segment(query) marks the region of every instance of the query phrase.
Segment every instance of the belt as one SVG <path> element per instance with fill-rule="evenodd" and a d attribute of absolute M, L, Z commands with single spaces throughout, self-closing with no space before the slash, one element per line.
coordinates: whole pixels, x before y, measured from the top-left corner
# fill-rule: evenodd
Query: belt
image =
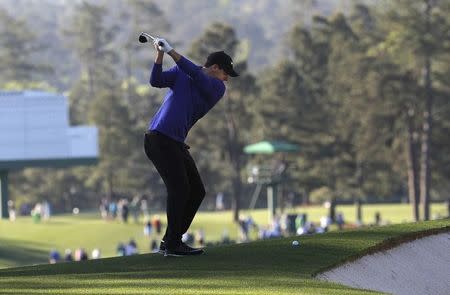
<path fill-rule="evenodd" d="M 156 130 L 148 130 L 144 133 L 147 135 L 154 135 L 162 137 L 165 139 L 170 141 L 186 149 L 190 149 L 190 146 L 182 142 L 177 141 L 170 137 Z"/>

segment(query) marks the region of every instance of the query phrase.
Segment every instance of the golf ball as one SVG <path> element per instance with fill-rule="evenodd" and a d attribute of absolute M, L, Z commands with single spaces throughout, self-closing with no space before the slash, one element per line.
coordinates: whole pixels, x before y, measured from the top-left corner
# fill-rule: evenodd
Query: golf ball
<path fill-rule="evenodd" d="M 296 247 L 300 245 L 299 241 L 295 240 L 293 241 L 292 242 L 292 246 L 295 247 Z"/>

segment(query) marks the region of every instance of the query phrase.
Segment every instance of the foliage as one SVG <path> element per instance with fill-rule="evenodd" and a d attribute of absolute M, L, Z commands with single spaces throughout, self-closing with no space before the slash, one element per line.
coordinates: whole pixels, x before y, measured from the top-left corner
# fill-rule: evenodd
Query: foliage
<path fill-rule="evenodd" d="M 96 207 L 101 196 L 118 197 L 145 194 L 162 207 L 165 191 L 160 178 L 143 153 L 142 143 L 147 124 L 162 101 L 161 91 L 150 88 L 147 82 L 154 52 L 152 46 L 137 44 L 136 37 L 141 30 L 166 37 L 180 52 L 201 65 L 210 52 L 223 49 L 233 57 L 240 78 L 229 80 L 225 97 L 189 132 L 188 141 L 208 190 L 204 208 L 213 208 L 215 194 L 222 191 L 235 209 L 235 220 L 252 189 L 242 181 L 247 178 L 247 166 L 273 160 L 261 157 L 247 157 L 242 151 L 244 146 L 264 139 L 281 139 L 300 144 L 301 154 L 273 156 L 289 161 L 289 168 L 281 192 L 301 195 L 304 202 L 315 201 L 317 191 L 326 186 L 339 200 L 365 199 L 370 201 L 412 199 L 412 182 L 418 188 L 419 171 L 429 171 L 429 196 L 434 200 L 445 199 L 449 187 L 450 163 L 448 134 L 450 130 L 450 61 L 448 35 L 450 24 L 450 1 L 355 1 L 353 8 L 343 4 L 346 11 L 329 13 L 337 4 L 327 6 L 324 1 L 290 2 L 259 1 L 253 7 L 236 1 L 211 1 L 205 8 L 194 1 L 160 2 L 135 0 L 129 1 L 72 1 L 63 7 L 43 0 L 42 8 L 24 1 L 1 2 L 9 10 L 0 9 L 0 82 L 2 89 L 38 88 L 66 93 L 69 97 L 71 124 L 96 124 L 100 131 L 101 158 L 98 167 L 79 167 L 65 170 L 35 169 L 12 173 L 12 198 L 18 201 L 35 201 L 46 198 L 52 201 L 58 210 L 70 210 L 72 206 Z M 431 115 L 432 131 L 424 132 L 427 113 Z M 429 138 L 429 154 L 424 159 L 424 138 Z M 416 170 L 416 182 L 410 181 L 414 165 L 427 167 Z M 186 14 L 196 8 L 196 18 Z M 425 3 L 433 4 L 427 15 Z M 299 15 L 295 23 L 286 20 Z M 20 8 L 13 14 L 12 6 Z"/>

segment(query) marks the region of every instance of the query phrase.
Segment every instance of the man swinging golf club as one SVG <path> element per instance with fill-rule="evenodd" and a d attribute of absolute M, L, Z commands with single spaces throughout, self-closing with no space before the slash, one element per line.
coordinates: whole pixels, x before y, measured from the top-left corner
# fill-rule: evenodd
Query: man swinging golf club
<path fill-rule="evenodd" d="M 167 190 L 167 217 L 168 223 L 166 231 L 160 245 L 160 252 L 167 256 L 181 256 L 202 254 L 204 250 L 190 247 L 181 241 L 182 236 L 188 229 L 205 195 L 205 189 L 195 163 L 188 150 L 190 148 L 184 142 L 189 131 L 196 122 L 201 118 L 223 97 L 225 90 L 224 81 L 228 81 L 228 76 L 235 77 L 239 76 L 233 69 L 232 58 L 222 51 L 212 53 L 208 56 L 204 67 L 197 66 L 174 50 L 165 39 L 152 37 L 148 35 L 153 41 L 156 52 L 156 58 L 151 72 L 150 83 L 153 87 L 164 88 L 169 88 L 161 106 L 150 122 L 146 133 L 144 146 L 146 155 L 153 163 L 164 182 Z M 162 64 L 164 53 L 168 54 L 175 61 L 176 65 L 166 71 L 162 71 Z"/>

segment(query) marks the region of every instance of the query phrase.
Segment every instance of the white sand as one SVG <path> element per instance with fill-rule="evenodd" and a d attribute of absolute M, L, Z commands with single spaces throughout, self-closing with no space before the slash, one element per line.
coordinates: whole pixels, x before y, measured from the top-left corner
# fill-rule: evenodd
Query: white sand
<path fill-rule="evenodd" d="M 365 256 L 361 258 L 320 274 L 316 277 L 319 279 L 330 281 L 357 288 L 373 290 L 395 294 L 405 294 L 410 295 L 417 294 L 450 295 L 450 233 L 444 233 L 427 237 L 400 245 L 389 250 Z"/>

